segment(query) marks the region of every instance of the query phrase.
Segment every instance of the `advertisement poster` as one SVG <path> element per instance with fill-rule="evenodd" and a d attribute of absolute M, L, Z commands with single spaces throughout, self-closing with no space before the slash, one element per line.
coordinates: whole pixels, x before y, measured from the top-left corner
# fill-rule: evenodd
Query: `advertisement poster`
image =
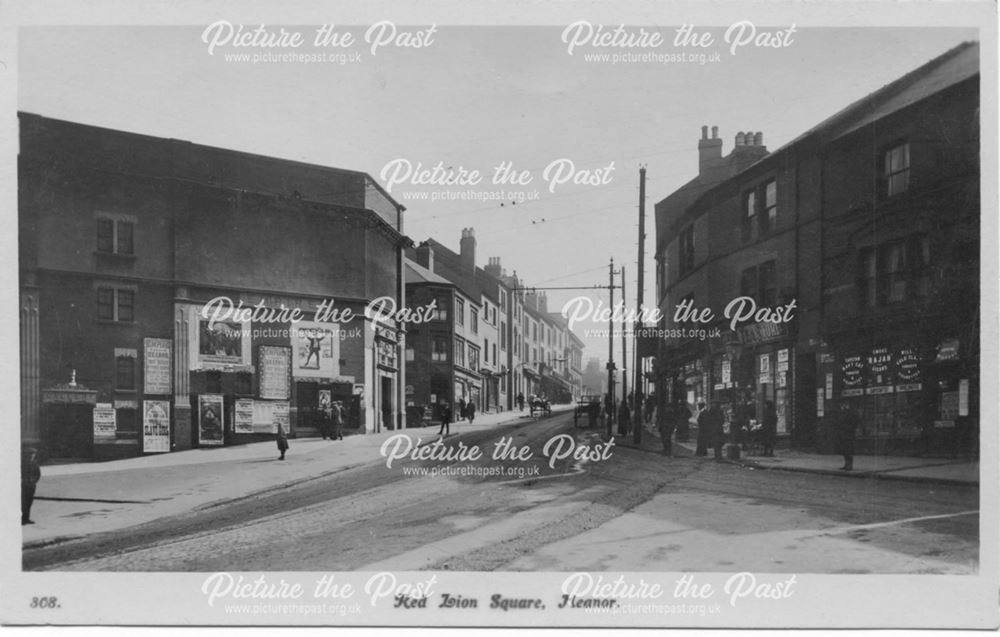
<path fill-rule="evenodd" d="M 997 1 L 993 0 L 579 0 L 545 1 L 7 0 L 0 2 L 0 212 L 8 221 L 0 255 L 7 278 L 5 405 L 18 405 L 16 443 L 1 445 L 0 624 L 41 626 L 324 627 L 385 631 L 533 629 L 565 635 L 628 631 L 944 630 L 997 631 L 1000 622 L 1000 360 Z M 94 444 L 94 431 L 111 434 L 109 403 L 117 408 L 114 444 Z"/>
<path fill-rule="evenodd" d="M 113 405 L 108 403 L 98 403 L 93 410 L 93 433 L 95 441 L 114 439 L 116 436 L 116 412 Z"/>
<path fill-rule="evenodd" d="M 233 432 L 239 434 L 250 434 L 254 433 L 254 400 L 250 399 L 236 399 L 234 406 L 234 413 Z"/>
<path fill-rule="evenodd" d="M 260 383 L 259 388 L 260 398 L 268 400 L 288 400 L 290 393 L 290 373 L 291 349 L 287 347 L 267 346 L 261 346 L 259 352 Z"/>
<path fill-rule="evenodd" d="M 143 441 L 143 453 L 164 453 L 170 451 L 170 402 L 165 400 L 144 400 L 143 405 L 143 419 L 142 423 Z"/>
<path fill-rule="evenodd" d="M 341 331 L 337 324 L 303 321 L 292 326 L 292 336 L 294 356 L 293 376 L 298 377 L 315 377 L 332 378 L 340 375 L 340 339 Z"/>
<path fill-rule="evenodd" d="M 198 397 L 198 439 L 199 445 L 208 446 L 223 446 L 224 424 L 224 396 L 204 394 Z"/>
<path fill-rule="evenodd" d="M 144 394 L 167 395 L 172 392 L 172 353 L 173 341 L 169 339 L 145 338 L 143 342 L 144 360 Z"/>

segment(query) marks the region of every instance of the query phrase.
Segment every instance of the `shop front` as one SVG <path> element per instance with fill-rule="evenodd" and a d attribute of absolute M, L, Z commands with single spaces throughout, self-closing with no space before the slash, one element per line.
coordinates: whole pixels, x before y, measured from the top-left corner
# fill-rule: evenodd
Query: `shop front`
<path fill-rule="evenodd" d="M 830 413 L 844 405 L 859 415 L 861 424 L 857 436 L 858 453 L 939 456 L 974 455 L 978 453 L 978 383 L 973 361 L 957 339 L 947 338 L 939 341 L 914 339 L 844 347 L 838 352 L 820 354 L 819 377 L 823 384 L 816 391 L 825 401 L 818 409 L 827 420 L 817 443 L 826 451 L 833 451 Z"/>

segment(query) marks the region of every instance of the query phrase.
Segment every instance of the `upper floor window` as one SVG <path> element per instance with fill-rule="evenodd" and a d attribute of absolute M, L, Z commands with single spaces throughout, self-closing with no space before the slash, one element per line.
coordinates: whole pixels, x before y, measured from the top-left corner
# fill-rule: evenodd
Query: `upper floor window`
<path fill-rule="evenodd" d="M 115 389 L 120 390 L 131 391 L 136 389 L 136 375 L 137 351 L 133 349 L 115 348 Z"/>
<path fill-rule="evenodd" d="M 437 362 L 444 362 L 448 360 L 447 343 L 445 339 L 441 337 L 434 337 L 432 345 L 432 351 L 431 360 Z"/>
<path fill-rule="evenodd" d="M 431 318 L 436 321 L 446 321 L 447 319 L 446 301 L 439 298 L 436 300 L 434 309 Z"/>
<path fill-rule="evenodd" d="M 465 346 L 464 342 L 456 338 L 454 344 L 454 364 L 460 366 L 465 367 Z"/>
<path fill-rule="evenodd" d="M 875 307 L 903 302 L 923 297 L 929 293 L 930 279 L 930 251 L 928 238 L 923 235 L 915 235 L 909 238 L 892 241 L 880 245 L 865 248 L 860 252 L 858 285 L 860 303 L 865 307 Z"/>
<path fill-rule="evenodd" d="M 134 221 L 112 217 L 99 216 L 96 220 L 97 224 L 97 251 L 101 253 L 124 255 L 130 256 L 134 254 Z"/>
<path fill-rule="evenodd" d="M 752 298 L 761 306 L 773 306 L 777 303 L 778 292 L 776 274 L 776 262 L 772 260 L 743 270 L 741 277 L 740 290 L 741 296 L 747 296 Z"/>
<path fill-rule="evenodd" d="M 772 179 L 757 186 L 744 194 L 741 229 L 742 241 L 748 241 L 766 234 L 772 230 L 776 225 L 778 211 L 777 190 L 776 180 Z"/>
<path fill-rule="evenodd" d="M 885 190 L 887 197 L 907 191 L 909 186 L 910 159 L 909 154 L 909 143 L 903 143 L 887 150 L 884 154 L 883 176 L 885 184 Z"/>
<path fill-rule="evenodd" d="M 479 360 L 479 349 L 471 344 L 469 346 L 469 367 L 470 369 L 478 371 L 480 367 Z"/>
<path fill-rule="evenodd" d="M 679 241 L 679 270 L 683 275 L 694 269 L 695 259 L 694 236 L 694 226 L 692 223 L 681 233 Z"/>
<path fill-rule="evenodd" d="M 136 319 L 134 315 L 135 305 L 135 292 L 132 290 L 107 286 L 97 287 L 97 318 L 101 320 L 121 322 L 132 322 Z"/>
<path fill-rule="evenodd" d="M 415 362 L 415 351 L 412 345 L 407 345 L 405 352 L 405 360 L 408 362 Z"/>
<path fill-rule="evenodd" d="M 471 330 L 473 334 L 478 334 L 479 320 L 479 312 L 475 309 L 470 309 L 470 320 Z"/>
<path fill-rule="evenodd" d="M 455 310 L 456 316 L 455 320 L 458 325 L 465 325 L 465 310 L 464 312 L 465 305 L 464 300 L 460 298 L 456 298 Z"/>

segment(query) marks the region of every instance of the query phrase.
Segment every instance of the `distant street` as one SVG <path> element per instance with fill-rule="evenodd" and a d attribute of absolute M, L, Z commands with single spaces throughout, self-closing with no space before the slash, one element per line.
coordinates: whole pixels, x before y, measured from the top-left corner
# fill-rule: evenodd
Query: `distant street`
<path fill-rule="evenodd" d="M 451 453 L 477 446 L 487 456 L 476 461 L 396 460 L 390 469 L 377 455 L 368 464 L 255 496 L 120 531 L 98 534 L 84 540 L 25 550 L 24 567 L 29 570 L 132 571 L 376 570 L 649 571 L 739 571 L 821 573 L 975 573 L 978 559 L 978 488 L 754 470 L 689 456 L 667 458 L 645 451 L 614 446 L 607 460 L 564 458 L 551 467 L 540 451 L 546 442 L 561 432 L 572 435 L 578 445 L 601 443 L 596 432 L 574 428 L 570 413 L 553 418 L 453 436 L 447 440 Z M 511 436 L 514 447 L 531 446 L 532 459 L 495 461 L 488 456 L 501 436 Z M 408 435 L 432 439 L 436 429 L 406 430 Z M 483 475 L 499 466 L 513 470 L 507 475 Z M 439 475 L 408 475 L 435 468 Z M 440 475 L 443 468 L 468 475 Z"/>

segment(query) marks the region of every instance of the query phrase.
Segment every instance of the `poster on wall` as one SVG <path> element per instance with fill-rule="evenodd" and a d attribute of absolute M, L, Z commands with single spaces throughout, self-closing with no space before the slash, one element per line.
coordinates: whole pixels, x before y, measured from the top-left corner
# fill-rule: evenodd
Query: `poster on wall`
<path fill-rule="evenodd" d="M 294 324 L 291 329 L 293 353 L 293 377 L 322 377 L 326 378 L 338 376 L 340 372 L 339 359 L 340 354 L 339 341 L 340 330 L 338 324 L 330 323 L 304 321 Z"/>
<path fill-rule="evenodd" d="M 259 389 L 259 395 L 261 399 L 270 400 L 285 400 L 290 399 L 291 348 L 279 346 L 260 346 L 258 360 L 260 382 Z"/>
<path fill-rule="evenodd" d="M 98 441 L 112 439 L 116 438 L 116 412 L 113 405 L 109 403 L 97 403 L 93 409 L 93 430 L 94 440 Z"/>
<path fill-rule="evenodd" d="M 247 367 L 251 365 L 251 321 L 233 321 L 211 320 L 202 316 L 201 306 L 193 306 L 190 310 L 191 314 L 189 322 L 190 359 L 191 369 L 219 369 L 227 367 Z"/>
<path fill-rule="evenodd" d="M 209 446 L 223 446 L 223 430 L 224 426 L 223 395 L 204 394 L 199 396 L 198 425 L 198 440 L 200 445 Z"/>
<path fill-rule="evenodd" d="M 144 338 L 144 394 L 167 395 L 172 392 L 172 349 L 173 343 L 172 339 L 152 338 Z"/>
<path fill-rule="evenodd" d="M 290 432 L 289 425 L 289 403 L 286 401 L 253 401 L 253 433 L 276 434 L 278 425 L 283 427 L 286 433 Z"/>
<path fill-rule="evenodd" d="M 233 432 L 239 434 L 250 434 L 254 433 L 253 421 L 254 411 L 254 401 L 251 399 L 237 399 L 234 404 L 233 425 Z"/>
<path fill-rule="evenodd" d="M 170 402 L 166 400 L 144 400 L 143 405 L 143 452 L 148 453 L 161 453 L 170 451 Z"/>

